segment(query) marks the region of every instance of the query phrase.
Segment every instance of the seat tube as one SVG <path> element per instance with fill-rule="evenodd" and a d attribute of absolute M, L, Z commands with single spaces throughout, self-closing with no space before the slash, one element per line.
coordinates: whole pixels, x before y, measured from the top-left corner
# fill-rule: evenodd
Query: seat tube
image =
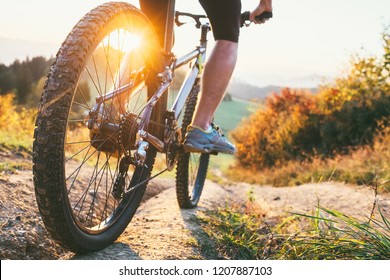
<path fill-rule="evenodd" d="M 170 53 L 173 45 L 174 31 L 174 27 L 175 7 L 175 0 L 170 0 L 168 1 L 167 14 L 166 22 L 165 31 L 164 50 L 166 54 Z"/>
<path fill-rule="evenodd" d="M 161 140 L 163 140 L 165 131 L 163 124 L 165 120 L 165 113 L 167 109 L 167 92 L 165 92 L 159 99 L 157 103 L 153 108 L 151 114 L 151 118 L 152 121 L 147 129 L 148 131 Z M 165 29 L 164 48 L 164 56 L 163 61 L 164 67 L 168 66 L 171 62 L 171 51 L 173 44 L 174 25 L 175 9 L 175 0 L 169 0 L 168 3 L 166 21 Z M 148 84 L 148 96 L 149 98 L 154 95 L 158 86 L 157 84 Z"/>

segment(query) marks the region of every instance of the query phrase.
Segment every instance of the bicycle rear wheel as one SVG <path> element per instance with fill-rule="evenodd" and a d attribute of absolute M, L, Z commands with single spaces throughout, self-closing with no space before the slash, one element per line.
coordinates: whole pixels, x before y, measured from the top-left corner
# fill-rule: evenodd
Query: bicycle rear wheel
<path fill-rule="evenodd" d="M 145 165 L 141 167 L 131 163 L 128 156 L 135 147 L 135 135 L 140 115 L 149 98 L 145 85 L 148 77 L 154 77 L 154 67 L 158 68 L 159 44 L 148 20 L 138 9 L 128 3 L 112 2 L 100 6 L 90 12 L 79 21 L 62 45 L 52 66 L 42 96 L 34 136 L 33 154 L 35 191 L 38 205 L 44 224 L 55 240 L 65 247 L 76 252 L 82 252 L 99 250 L 114 242 L 125 229 L 135 213 L 143 196 L 155 159 L 156 151 L 152 146 L 148 149 Z M 111 94 L 121 90 L 121 94 Z"/>
<path fill-rule="evenodd" d="M 177 158 L 176 183 L 176 190 L 178 203 L 181 208 L 192 208 L 196 207 L 199 201 L 204 185 L 207 174 L 210 154 L 202 153 L 188 153 L 181 149 L 178 154 Z M 184 136 L 190 123 L 191 123 L 197 102 L 197 98 L 200 90 L 199 79 L 197 79 L 187 99 L 185 111 L 182 124 L 182 135 Z"/>

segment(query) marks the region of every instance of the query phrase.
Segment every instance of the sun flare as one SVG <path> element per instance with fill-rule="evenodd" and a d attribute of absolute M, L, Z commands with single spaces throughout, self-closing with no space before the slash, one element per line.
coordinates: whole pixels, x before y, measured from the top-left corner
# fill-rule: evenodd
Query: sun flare
<path fill-rule="evenodd" d="M 121 52 L 125 53 L 133 51 L 138 49 L 142 46 L 141 45 L 142 40 L 140 35 L 128 32 L 128 31 L 123 29 L 119 29 L 111 33 L 102 41 L 105 46 L 109 46 Z"/>

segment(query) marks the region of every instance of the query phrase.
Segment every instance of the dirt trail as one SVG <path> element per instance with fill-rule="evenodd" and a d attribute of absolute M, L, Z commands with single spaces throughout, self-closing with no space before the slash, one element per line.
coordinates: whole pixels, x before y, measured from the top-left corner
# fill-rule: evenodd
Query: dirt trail
<path fill-rule="evenodd" d="M 136 215 L 128 227 L 115 244 L 99 252 L 73 257 L 76 259 L 145 259 L 149 260 L 154 259 L 203 259 L 204 257 L 195 245 L 196 241 L 207 242 L 207 240 L 202 240 L 202 230 L 193 220 L 199 212 L 216 207 L 221 206 L 229 193 L 224 188 L 211 182 L 207 183 L 206 191 L 203 194 L 198 207 L 194 209 L 180 209 L 176 201 L 176 195 L 174 187 L 174 181 L 170 181 L 170 188 L 162 192 L 147 201 L 140 206 Z"/>
<path fill-rule="evenodd" d="M 195 221 L 195 217 L 207 209 L 214 209 L 228 201 L 243 203 L 248 199 L 248 193 L 252 190 L 254 199 L 264 211 L 266 219 L 270 219 L 293 212 L 306 212 L 315 208 L 319 199 L 322 206 L 328 207 L 356 217 L 365 216 L 370 212 L 374 198 L 372 190 L 338 183 L 309 184 L 297 187 L 275 188 L 268 186 L 254 186 L 242 183 L 228 186 L 221 186 L 211 182 L 207 182 L 199 205 L 196 209 L 188 210 L 183 210 L 178 207 L 173 180 L 160 180 L 149 186 L 144 203 L 139 208 L 137 213 L 128 227 L 116 243 L 101 251 L 84 255 L 76 255 L 61 248 L 50 239 L 44 227 L 37 210 L 33 188 L 32 175 L 27 159 L 22 157 L 15 159 L 13 155 L 11 160 L 22 162 L 26 170 L 0 171 L 0 259 L 178 259 L 206 259 L 211 257 L 200 253 L 198 244 L 207 244 L 207 239 Z M 390 199 L 388 194 L 377 198 L 387 216 L 390 215 Z M 0 155 L 0 163 L 10 160 L 10 155 Z M 211 258 L 219 258 L 216 254 Z"/>
<path fill-rule="evenodd" d="M 379 195 L 376 199 L 373 190 L 366 186 L 358 186 L 346 184 L 338 182 L 328 182 L 324 183 L 308 184 L 294 187 L 285 187 L 277 188 L 270 186 L 253 186 L 242 183 L 225 189 L 232 190 L 237 197 L 237 189 L 241 190 L 240 194 L 248 194 L 251 189 L 254 193 L 253 195 L 255 200 L 267 214 L 268 217 L 276 217 L 290 213 L 304 213 L 311 212 L 317 208 L 318 203 L 323 207 L 339 211 L 347 215 L 355 217 L 367 217 L 371 212 L 375 199 L 385 213 L 390 213 L 389 205 L 390 201 L 388 195 Z"/>

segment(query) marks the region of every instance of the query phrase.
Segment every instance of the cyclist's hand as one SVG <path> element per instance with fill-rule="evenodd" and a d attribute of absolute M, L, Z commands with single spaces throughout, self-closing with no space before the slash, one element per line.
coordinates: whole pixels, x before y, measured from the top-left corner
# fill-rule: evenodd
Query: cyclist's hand
<path fill-rule="evenodd" d="M 264 12 L 272 12 L 272 0 L 260 0 L 260 2 L 256 9 L 253 10 L 250 14 L 250 21 L 255 23 L 256 24 L 260 24 L 264 23 L 269 19 L 266 19 L 256 20 L 255 17 L 262 14 Z"/>

